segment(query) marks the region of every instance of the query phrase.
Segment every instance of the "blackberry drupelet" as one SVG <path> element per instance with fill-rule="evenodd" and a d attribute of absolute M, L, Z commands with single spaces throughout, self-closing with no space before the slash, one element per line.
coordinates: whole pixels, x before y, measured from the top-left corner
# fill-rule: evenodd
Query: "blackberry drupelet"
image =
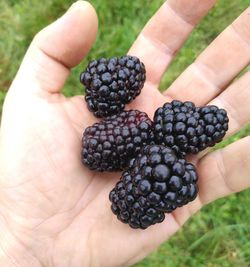
<path fill-rule="evenodd" d="M 182 102 L 175 100 L 170 103 L 165 104 L 156 110 L 154 117 L 154 126 L 155 142 L 158 144 L 163 144 L 173 149 L 179 156 L 183 157 L 190 152 L 194 154 L 210 146 L 213 146 L 222 140 L 228 128 L 228 119 L 226 111 L 215 106 L 196 107 L 192 102 Z"/>
<path fill-rule="evenodd" d="M 128 164 L 130 159 L 136 156 L 139 152 L 142 146 L 149 144 L 153 141 L 152 121 L 149 118 L 146 113 L 136 110 L 122 111 L 119 115 L 114 115 L 106 119 L 87 128 L 83 134 L 82 145 L 82 161 L 89 169 L 100 171 L 116 171 L 124 169 Z"/>
<path fill-rule="evenodd" d="M 128 169 L 124 171 L 120 180 L 115 187 L 110 193 L 109 198 L 112 203 L 111 208 L 113 212 L 121 222 L 127 223 L 133 228 L 140 228 L 145 229 L 153 224 L 162 222 L 165 217 L 164 213 L 168 213 L 182 206 L 195 199 L 198 192 L 198 188 L 196 183 L 198 179 L 195 168 L 192 164 L 188 163 L 183 159 L 178 159 L 173 150 L 162 145 L 147 145 L 142 149 L 140 154 L 136 158 L 131 160 Z"/>
<path fill-rule="evenodd" d="M 90 111 L 94 113 L 95 116 L 100 117 L 105 117 L 116 114 L 123 110 L 126 104 L 130 103 L 135 97 L 139 95 L 144 84 L 145 80 L 145 69 L 144 65 L 137 57 L 131 56 L 123 56 L 119 58 L 115 57 L 108 59 L 102 58 L 89 63 L 86 70 L 81 73 L 80 80 L 82 84 L 86 86 L 86 91 L 85 100 Z"/>

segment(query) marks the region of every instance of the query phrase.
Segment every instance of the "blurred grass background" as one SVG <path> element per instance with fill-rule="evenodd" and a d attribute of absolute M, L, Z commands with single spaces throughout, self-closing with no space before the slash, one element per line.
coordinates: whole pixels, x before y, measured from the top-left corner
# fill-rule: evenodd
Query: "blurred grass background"
<path fill-rule="evenodd" d="M 234 266 L 245 267 L 250 267 L 250 211 L 249 207 L 250 199 L 250 189 L 215 202 L 204 208 L 185 225 L 182 230 L 143 261 L 135 265 L 135 267 L 163 267 L 202 266 L 215 267 L 219 266 L 228 267 Z M 57 18 L 66 10 L 73 1 L 67 0 L 48 0 L 44 1 L 36 0 L 0 0 L 0 113 L 2 106 L 3 100 L 25 52 L 32 38 L 37 31 Z M 85 61 L 73 70 L 71 75 L 65 86 L 64 93 L 69 96 L 82 93 L 82 88 L 79 82 L 79 73 L 85 67 L 88 60 L 103 56 L 123 55 L 129 49 L 135 38 L 146 22 L 163 2 L 162 0 L 147 1 L 139 0 L 135 1 L 129 0 L 120 1 L 114 0 L 90 0 L 97 10 L 99 18 L 99 32 L 96 43 Z M 196 57 L 216 36 L 246 8 L 250 5 L 250 0 L 220 0 L 216 6 L 194 31 L 164 77 L 160 89 L 166 88 Z M 249 125 L 234 136 L 220 144 L 219 147 L 224 146 L 242 137 L 250 134 L 250 127 Z"/>

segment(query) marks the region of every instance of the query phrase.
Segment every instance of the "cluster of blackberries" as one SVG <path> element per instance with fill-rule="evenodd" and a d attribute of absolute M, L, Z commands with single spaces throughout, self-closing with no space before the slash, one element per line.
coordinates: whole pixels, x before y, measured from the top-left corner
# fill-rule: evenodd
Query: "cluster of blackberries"
<path fill-rule="evenodd" d="M 147 145 L 141 149 L 141 153 L 136 158 L 132 159 L 127 170 L 123 172 L 121 179 L 110 193 L 109 197 L 112 204 L 111 208 L 113 212 L 122 222 L 127 223 L 133 228 L 139 228 L 144 229 L 153 224 L 158 223 L 163 221 L 165 217 L 164 213 L 168 213 L 182 206 L 195 199 L 197 195 L 198 190 L 196 182 L 198 178 L 194 166 L 183 159 L 179 159 L 175 154 L 173 150 L 162 145 Z"/>
<path fill-rule="evenodd" d="M 187 154 L 190 153 L 194 154 L 210 146 L 213 146 L 222 140 L 228 128 L 228 120 L 226 111 L 215 106 L 195 107 L 192 102 L 182 102 L 175 100 L 170 103 L 165 104 L 156 110 L 154 117 L 154 124 L 155 142 L 158 144 L 162 144 L 172 148 L 177 154 L 183 157 Z"/>
<path fill-rule="evenodd" d="M 165 213 L 169 213 L 195 199 L 198 192 L 197 182 L 198 178 L 195 167 L 184 159 L 187 154 L 194 154 L 221 141 L 228 128 L 228 119 L 226 111 L 215 106 L 196 107 L 192 102 L 183 102 L 176 100 L 165 104 L 156 111 L 152 122 L 146 113 L 136 110 L 124 111 L 125 105 L 139 95 L 145 80 L 145 68 L 138 58 L 130 56 L 124 56 L 120 58 L 101 59 L 90 62 L 86 71 L 81 74 L 81 81 L 86 87 L 86 101 L 89 108 L 97 117 L 107 117 L 84 130 L 82 142 L 82 152 L 81 156 L 83 164 L 92 170 L 101 171 L 114 171 L 123 170 L 122 176 L 110 193 L 111 209 L 120 221 L 127 223 L 133 228 L 145 229 L 151 225 L 164 221 Z"/>
<path fill-rule="evenodd" d="M 154 141 L 153 134 L 152 122 L 149 118 L 146 113 L 135 110 L 128 111 L 122 111 L 120 114 L 111 116 L 106 119 L 87 128 L 84 133 L 82 147 L 83 145 L 82 154 L 82 162 L 91 169 L 99 171 L 117 171 L 127 167 L 130 159 L 135 157 L 140 151 L 142 147 Z"/>
<path fill-rule="evenodd" d="M 89 63 L 86 70 L 81 73 L 80 80 L 83 85 L 85 85 L 86 89 L 85 99 L 87 103 L 89 110 L 94 113 L 98 117 L 105 117 L 117 114 L 125 108 L 125 104 L 130 103 L 135 97 L 139 95 L 144 84 L 145 80 L 145 69 L 144 64 L 136 57 L 128 56 L 124 56 L 119 58 L 116 57 L 109 59 L 102 58 L 98 60 L 95 60 Z"/>

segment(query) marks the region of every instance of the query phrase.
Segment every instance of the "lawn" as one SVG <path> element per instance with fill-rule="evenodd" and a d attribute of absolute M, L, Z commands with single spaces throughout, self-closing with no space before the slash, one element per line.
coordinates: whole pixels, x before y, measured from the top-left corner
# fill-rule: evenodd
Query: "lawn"
<path fill-rule="evenodd" d="M 197 214 L 173 237 L 140 263 L 136 264 L 135 267 L 140 267 L 144 266 L 157 267 L 165 266 L 169 267 L 218 266 L 228 267 L 233 266 L 245 267 L 250 266 L 250 211 L 249 207 L 250 199 L 250 189 L 215 202 L 204 208 Z M 0 6 L 0 112 L 5 95 L 17 70 L 23 56 L 32 38 L 37 31 L 54 20 L 64 12 L 72 1 L 66 0 L 48 0 L 44 1 L 34 0 L 1 0 Z M 82 88 L 79 83 L 79 74 L 89 59 L 103 56 L 124 55 L 144 24 L 157 9 L 163 1 L 158 0 L 148 1 L 139 0 L 135 1 L 129 0 L 120 1 L 114 0 L 92 0 L 91 3 L 96 7 L 99 18 L 99 33 L 96 43 L 85 61 L 73 70 L 71 75 L 65 86 L 64 93 L 69 96 L 82 93 Z M 226 26 L 246 8 L 250 5 L 250 0 L 220 0 L 217 5 L 194 31 L 162 80 L 161 89 L 166 88 Z M 246 126 L 243 130 L 219 146 L 224 146 L 242 137 L 250 134 L 250 126 Z"/>

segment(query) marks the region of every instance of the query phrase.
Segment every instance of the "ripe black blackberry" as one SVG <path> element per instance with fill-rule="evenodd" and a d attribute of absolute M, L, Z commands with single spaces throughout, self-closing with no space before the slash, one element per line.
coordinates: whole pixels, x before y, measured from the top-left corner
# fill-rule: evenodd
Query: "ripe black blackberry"
<path fill-rule="evenodd" d="M 144 65 L 137 57 L 131 56 L 123 56 L 119 58 L 115 57 L 108 59 L 102 58 L 89 63 L 86 70 L 81 73 L 80 80 L 82 84 L 86 86 L 86 93 L 85 97 L 89 110 L 94 113 L 98 117 L 105 117 L 116 114 L 123 110 L 126 104 L 130 103 L 135 97 L 139 95 L 144 84 L 145 80 L 145 69 Z"/>
<path fill-rule="evenodd" d="M 106 119 L 87 128 L 83 134 L 82 145 L 82 161 L 89 169 L 100 171 L 115 171 L 124 169 L 128 164 L 129 160 L 138 154 L 142 146 L 149 144 L 153 141 L 152 121 L 149 118 L 146 113 L 136 110 L 122 111 L 119 115 L 114 115 Z"/>
<path fill-rule="evenodd" d="M 111 208 L 114 213 L 120 221 L 127 223 L 133 228 L 140 228 L 144 229 L 156 223 L 162 222 L 165 217 L 164 213 L 168 213 L 182 206 L 195 199 L 197 195 L 198 188 L 196 183 L 198 179 L 195 168 L 192 164 L 188 163 L 183 159 L 178 159 L 172 149 L 166 147 L 161 145 L 149 145 L 142 148 L 141 152 L 136 158 L 131 160 L 128 170 L 124 171 L 120 180 L 115 187 L 110 193 L 109 198 L 112 203 Z"/>
<path fill-rule="evenodd" d="M 157 144 L 163 144 L 174 149 L 177 154 L 183 157 L 189 153 L 196 153 L 210 146 L 213 146 L 222 140 L 228 128 L 228 119 L 226 111 L 215 106 L 196 107 L 192 102 L 182 102 L 175 100 L 169 103 L 164 104 L 163 107 L 158 108 L 154 116 L 154 126 L 155 140 Z"/>

